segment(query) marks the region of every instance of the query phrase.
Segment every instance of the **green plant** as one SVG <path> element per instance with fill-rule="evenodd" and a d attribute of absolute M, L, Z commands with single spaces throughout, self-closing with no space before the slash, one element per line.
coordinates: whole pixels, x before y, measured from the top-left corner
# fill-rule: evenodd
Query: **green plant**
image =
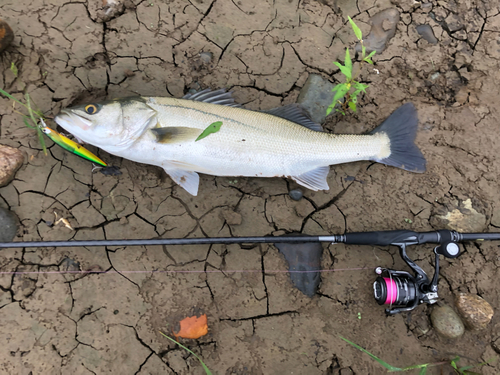
<path fill-rule="evenodd" d="M 373 359 L 383 366 L 390 372 L 402 372 L 414 370 L 419 370 L 419 375 L 425 375 L 429 367 L 439 366 L 449 364 L 454 370 L 456 374 L 463 375 L 479 375 L 481 374 L 468 370 L 475 367 L 482 366 L 494 360 L 495 358 L 489 360 L 478 364 L 460 367 L 458 367 L 457 362 L 461 359 L 458 355 L 450 361 L 445 361 L 433 363 L 429 363 L 410 366 L 402 368 L 397 367 L 393 366 L 382 360 L 358 345 L 341 336 L 338 336 L 343 340 L 363 352 L 367 354 Z"/>
<path fill-rule="evenodd" d="M 38 126 L 38 122 L 36 118 L 46 119 L 42 112 L 38 109 L 32 109 L 32 102 L 30 96 L 26 92 L 25 96 L 26 104 L 23 103 L 2 89 L 0 87 L 0 94 L 1 94 L 9 98 L 15 102 L 19 104 L 27 109 L 28 113 L 27 115 L 15 110 L 18 113 L 23 117 L 23 121 L 25 125 L 29 128 L 37 130 L 37 134 L 44 153 L 47 156 L 47 151 L 44 139 L 44 136 L 40 126 Z M 17 73 L 17 67 L 16 69 L 16 75 Z M 32 124 L 30 126 L 30 120 Z"/>
<path fill-rule="evenodd" d="M 205 371 L 207 375 L 212 375 L 211 371 L 209 369 L 204 363 L 199 356 L 198 356 L 193 352 L 189 349 L 178 342 L 174 339 L 168 336 L 162 332 L 160 330 L 160 334 L 162 335 L 182 348 L 191 354 L 196 358 L 197 358 L 200 363 Z"/>
<path fill-rule="evenodd" d="M 341 112 L 344 116 L 349 107 L 354 112 L 356 112 L 356 108 L 357 98 L 360 93 L 365 91 L 369 86 L 357 81 L 363 64 L 365 62 L 373 65 L 371 58 L 375 53 L 375 50 L 366 55 L 366 48 L 363 42 L 361 30 L 359 28 L 350 17 L 348 17 L 349 21 L 358 40 L 361 46 L 361 60 L 356 72 L 353 71 L 353 66 L 348 47 L 346 50 L 344 65 L 338 62 L 332 63 L 337 66 L 345 77 L 346 81 L 335 86 L 332 90 L 335 94 L 331 104 L 327 109 L 326 114 L 329 115 L 335 108 L 338 103 L 340 107 L 335 110 Z M 340 100 L 344 97 L 344 101 Z"/>

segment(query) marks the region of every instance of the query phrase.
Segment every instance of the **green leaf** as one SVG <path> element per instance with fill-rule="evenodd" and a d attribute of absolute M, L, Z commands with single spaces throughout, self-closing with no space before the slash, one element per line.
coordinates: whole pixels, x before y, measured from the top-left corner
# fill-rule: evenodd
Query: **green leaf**
<path fill-rule="evenodd" d="M 331 89 L 332 92 L 337 91 L 338 88 L 342 85 L 344 84 L 342 83 L 340 84 L 338 84 Z"/>
<path fill-rule="evenodd" d="M 376 52 L 377 51 L 372 51 L 369 55 L 363 58 L 363 62 L 364 61 L 368 63 L 373 65 L 373 60 L 372 62 L 371 58 Z"/>
<path fill-rule="evenodd" d="M 352 73 L 352 61 L 350 57 L 349 49 L 347 47 L 346 51 L 345 58 L 344 64 L 345 62 L 345 67 L 349 69 Z"/>
<path fill-rule="evenodd" d="M 361 43 L 362 51 L 362 59 L 364 60 L 366 53 L 366 48 L 363 43 Z"/>
<path fill-rule="evenodd" d="M 370 86 L 359 82 L 355 82 L 354 85 L 355 89 L 363 92 L 366 93 L 365 89 L 369 87 Z"/>
<path fill-rule="evenodd" d="M 337 101 L 344 97 L 347 92 L 348 92 L 348 88 L 346 84 L 345 83 L 341 85 L 335 93 L 332 103 L 332 105 L 338 104 L 337 103 Z"/>
<path fill-rule="evenodd" d="M 218 121 L 209 125 L 198 137 L 195 141 L 195 142 L 200 140 L 204 138 L 213 133 L 215 133 L 219 131 L 223 123 L 221 122 L 223 121 Z"/>
<path fill-rule="evenodd" d="M 377 51 L 373 51 L 367 56 L 366 57 L 366 58 L 370 58 L 374 56 L 376 52 Z"/>
<path fill-rule="evenodd" d="M 10 69 L 14 76 L 17 78 L 18 74 L 18 69 L 15 64 L 16 63 L 12 62 L 11 63 Z"/>
<path fill-rule="evenodd" d="M 31 129 L 35 129 L 35 127 L 29 124 L 28 118 L 29 119 L 31 119 L 27 116 L 24 116 L 23 119 L 24 124 L 29 128 Z"/>
<path fill-rule="evenodd" d="M 351 79 L 352 75 L 352 69 L 347 68 L 349 67 L 344 66 L 338 62 L 334 62 L 334 65 L 336 65 L 346 77 L 349 81 Z"/>
<path fill-rule="evenodd" d="M 21 102 L 17 99 L 2 89 L 0 87 L 0 93 L 5 96 L 13 100 L 19 104 L 25 107 L 28 107 L 23 103 Z"/>
<path fill-rule="evenodd" d="M 419 373 L 419 375 L 425 375 L 427 371 L 427 367 L 422 367 Z"/>
<path fill-rule="evenodd" d="M 161 336 L 162 335 L 182 348 L 191 354 L 196 358 L 197 358 L 200 363 L 205 371 L 207 375 L 212 375 L 211 371 L 208 368 L 201 359 L 200 357 L 199 357 L 193 352 L 189 349 L 178 342 L 172 338 L 160 331 Z"/>
<path fill-rule="evenodd" d="M 362 40 L 362 33 L 358 26 L 356 25 L 352 19 L 348 16 L 349 21 L 354 32 L 358 40 Z"/>
<path fill-rule="evenodd" d="M 350 109 L 354 112 L 356 112 L 356 103 L 354 101 L 350 101 L 349 103 L 348 101 L 348 105 Z"/>
<path fill-rule="evenodd" d="M 341 339 L 347 342 L 356 348 L 365 353 L 375 360 L 380 364 L 390 371 L 396 372 L 399 371 L 403 371 L 403 369 L 390 365 L 384 361 L 380 359 L 373 354 L 369 352 L 365 349 L 341 336 L 339 336 Z"/>
<path fill-rule="evenodd" d="M 326 114 L 327 116 L 330 115 L 330 114 L 333 110 L 335 106 L 336 105 L 330 105 L 327 109 Z"/>

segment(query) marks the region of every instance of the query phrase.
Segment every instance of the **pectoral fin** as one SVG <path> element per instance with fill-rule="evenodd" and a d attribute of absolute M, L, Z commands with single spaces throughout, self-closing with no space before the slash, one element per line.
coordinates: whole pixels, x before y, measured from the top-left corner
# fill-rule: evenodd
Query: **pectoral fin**
<path fill-rule="evenodd" d="M 175 182 L 183 188 L 189 193 L 194 196 L 196 196 L 198 191 L 199 183 L 199 176 L 196 172 L 178 169 L 165 169 L 165 171 L 172 179 Z"/>
<path fill-rule="evenodd" d="M 194 128 L 186 127 L 162 127 L 158 128 L 154 128 L 150 130 L 156 137 L 156 140 L 158 143 L 169 144 L 184 142 L 194 142 L 199 135 L 201 134 L 202 130 Z"/>
<path fill-rule="evenodd" d="M 291 176 L 297 183 L 310 189 L 315 191 L 322 190 L 330 190 L 327 181 L 326 181 L 330 168 L 328 166 L 320 167 L 313 170 L 307 172 L 298 176 Z"/>

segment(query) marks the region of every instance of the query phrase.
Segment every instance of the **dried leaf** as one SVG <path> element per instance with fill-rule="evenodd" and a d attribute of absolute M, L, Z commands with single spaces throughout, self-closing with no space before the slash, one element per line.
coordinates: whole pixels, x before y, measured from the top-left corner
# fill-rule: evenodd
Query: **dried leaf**
<path fill-rule="evenodd" d="M 197 316 L 187 317 L 179 322 L 180 328 L 178 332 L 172 332 L 176 338 L 180 337 L 188 339 L 197 339 L 207 334 L 208 332 L 207 317 L 206 313 L 198 317 Z"/>

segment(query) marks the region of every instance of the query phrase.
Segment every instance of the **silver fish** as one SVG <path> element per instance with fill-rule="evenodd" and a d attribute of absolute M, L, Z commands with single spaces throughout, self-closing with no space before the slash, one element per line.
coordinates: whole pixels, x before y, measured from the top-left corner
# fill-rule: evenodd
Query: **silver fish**
<path fill-rule="evenodd" d="M 119 99 L 73 107 L 62 110 L 54 119 L 59 125 L 78 138 L 110 153 L 134 161 L 162 167 L 173 180 L 193 195 L 197 195 L 199 183 L 198 172 L 218 176 L 287 177 L 312 190 L 328 190 L 327 177 L 330 165 L 363 160 L 370 160 L 415 172 L 424 172 L 426 161 L 414 142 L 418 123 L 416 108 L 410 102 L 402 105 L 378 127 L 368 135 L 339 135 L 324 132 L 319 124 L 313 122 L 299 105 L 294 104 L 263 112 L 247 110 L 235 103 L 230 93 L 220 90 L 215 91 L 205 90 L 195 94 L 189 94 L 181 99 L 162 97 L 143 97 Z M 208 126 L 217 121 L 223 122 L 220 130 L 207 136 L 199 141 L 195 141 Z"/>

